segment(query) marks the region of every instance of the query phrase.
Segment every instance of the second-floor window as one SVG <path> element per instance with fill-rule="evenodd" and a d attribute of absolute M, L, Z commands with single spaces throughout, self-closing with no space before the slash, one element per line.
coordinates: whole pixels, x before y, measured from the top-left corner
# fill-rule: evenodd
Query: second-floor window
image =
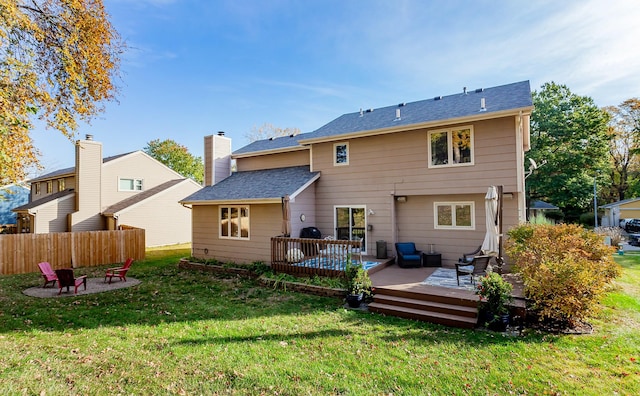
<path fill-rule="evenodd" d="M 345 142 L 346 143 L 338 143 L 334 144 L 333 148 L 334 154 L 334 165 L 338 166 L 339 165 L 349 165 L 349 144 Z"/>
<path fill-rule="evenodd" d="M 39 195 L 40 193 L 40 183 L 35 183 L 34 186 L 34 195 Z"/>
<path fill-rule="evenodd" d="M 51 181 L 47 181 L 47 194 L 51 194 L 53 189 L 53 182 Z"/>
<path fill-rule="evenodd" d="M 143 189 L 143 181 L 142 179 L 120 178 L 119 181 L 119 191 L 142 191 Z"/>
<path fill-rule="evenodd" d="M 65 188 L 65 179 L 59 179 L 58 182 L 58 191 L 63 191 Z"/>
<path fill-rule="evenodd" d="M 444 130 L 431 131 L 428 133 L 429 153 L 429 167 L 435 167 L 455 166 L 464 165 L 472 165 L 474 161 L 473 156 L 473 130 L 471 126 Z"/>

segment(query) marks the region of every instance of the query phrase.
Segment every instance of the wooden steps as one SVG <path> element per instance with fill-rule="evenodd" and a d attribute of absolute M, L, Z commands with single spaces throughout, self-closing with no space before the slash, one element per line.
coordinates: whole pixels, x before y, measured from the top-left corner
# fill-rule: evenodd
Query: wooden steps
<path fill-rule="evenodd" d="M 477 297 L 454 292 L 439 287 L 423 288 L 416 290 L 401 289 L 390 287 L 376 287 L 373 302 L 368 305 L 369 311 L 388 315 L 440 324 L 453 327 L 466 328 L 473 328 L 477 325 L 478 313 L 478 307 Z"/>

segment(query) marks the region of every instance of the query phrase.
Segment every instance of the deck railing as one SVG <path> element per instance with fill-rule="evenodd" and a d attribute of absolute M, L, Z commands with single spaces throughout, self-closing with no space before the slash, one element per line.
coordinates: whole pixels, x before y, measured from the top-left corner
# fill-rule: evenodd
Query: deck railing
<path fill-rule="evenodd" d="M 303 238 L 271 237 L 271 266 L 274 271 L 287 273 L 300 276 L 310 276 L 314 275 L 336 277 L 342 276 L 348 255 L 355 262 L 361 262 L 361 241 L 312 239 Z"/>

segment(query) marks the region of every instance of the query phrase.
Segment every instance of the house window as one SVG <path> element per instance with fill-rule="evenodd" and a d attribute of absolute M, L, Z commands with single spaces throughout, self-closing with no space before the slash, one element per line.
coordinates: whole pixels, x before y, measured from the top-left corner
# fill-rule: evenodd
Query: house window
<path fill-rule="evenodd" d="M 143 180 L 141 179 L 136 179 L 120 178 L 119 181 L 119 190 L 122 191 L 142 191 L 143 189 Z"/>
<path fill-rule="evenodd" d="M 51 194 L 52 193 L 52 189 L 53 183 L 52 181 L 47 181 L 47 194 Z"/>
<path fill-rule="evenodd" d="M 475 229 L 475 217 L 474 202 L 436 202 L 434 205 L 434 228 L 439 229 Z"/>
<path fill-rule="evenodd" d="M 334 166 L 346 165 L 350 164 L 349 163 L 349 143 L 337 143 L 333 145 L 334 149 Z"/>
<path fill-rule="evenodd" d="M 433 131 L 429 132 L 429 167 L 435 167 L 469 165 L 473 165 L 473 130 L 471 126 L 453 129 Z"/>
<path fill-rule="evenodd" d="M 34 193 L 35 195 L 39 195 L 40 193 L 40 183 L 35 183 L 34 186 Z"/>
<path fill-rule="evenodd" d="M 249 206 L 226 206 L 224 207 L 220 207 L 220 238 L 239 239 L 249 239 Z"/>
<path fill-rule="evenodd" d="M 58 191 L 63 191 L 65 188 L 65 179 L 59 179 L 58 182 Z"/>

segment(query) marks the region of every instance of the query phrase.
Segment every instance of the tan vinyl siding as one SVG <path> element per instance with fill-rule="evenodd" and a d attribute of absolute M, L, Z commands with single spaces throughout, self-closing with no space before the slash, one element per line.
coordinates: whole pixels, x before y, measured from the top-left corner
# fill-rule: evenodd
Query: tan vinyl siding
<path fill-rule="evenodd" d="M 205 206 L 194 206 L 192 211 L 193 221 L 193 230 L 192 253 L 195 257 L 206 258 L 214 258 L 220 261 L 225 262 L 250 263 L 254 261 L 261 261 L 270 264 L 270 238 L 279 235 L 282 216 L 281 204 L 268 204 L 266 205 L 250 205 L 250 239 L 246 240 L 224 239 L 219 239 L 219 210 L 217 205 Z M 207 254 L 204 249 L 208 249 Z"/>
<path fill-rule="evenodd" d="M 315 183 L 307 188 L 295 198 L 295 202 L 290 203 L 291 217 L 291 236 L 296 238 L 299 237 L 301 229 L 306 227 L 315 226 L 316 222 L 315 209 Z M 305 214 L 305 221 L 301 222 L 300 215 Z"/>
<path fill-rule="evenodd" d="M 78 141 L 76 151 L 76 212 L 71 215 L 72 232 L 85 231 L 102 230 L 104 227 L 102 216 L 100 215 L 102 196 L 101 192 L 102 144 L 98 142 L 90 141 Z"/>
<path fill-rule="evenodd" d="M 68 215 L 74 212 L 75 208 L 75 204 L 74 195 L 69 195 L 53 201 L 39 208 L 35 216 L 34 233 L 67 232 L 68 232 Z"/>
<path fill-rule="evenodd" d="M 132 179 L 139 179 L 143 181 L 143 191 L 150 189 L 169 180 L 184 178 L 158 161 L 157 161 L 142 152 L 136 152 L 108 162 L 103 166 L 102 187 L 103 191 L 102 204 L 101 210 L 132 196 L 142 191 L 119 191 L 119 178 Z"/>
<path fill-rule="evenodd" d="M 523 171 L 516 168 L 516 140 L 513 116 L 474 123 L 474 165 L 442 168 L 429 168 L 427 130 L 404 132 L 349 140 L 349 166 L 333 166 L 333 142 L 313 145 L 313 171 L 319 171 L 323 174 L 316 184 L 316 225 L 324 235 L 334 234 L 334 206 L 339 205 L 351 206 L 362 205 L 374 211 L 375 215 L 367 215 L 367 223 L 374 229 L 367 233 L 367 252 L 374 252 L 376 240 L 385 240 L 391 253 L 393 249 L 393 236 L 396 232 L 398 239 L 422 241 L 422 248 L 433 235 L 453 235 L 453 241 L 437 240 L 444 250 L 443 259 L 450 263 L 469 247 L 482 242 L 484 230 L 484 209 L 483 198 L 490 185 L 504 185 L 504 191 L 515 194 L 513 200 L 505 200 L 505 225 L 518 223 L 518 216 L 524 216 L 523 208 L 517 208 L 521 197 L 516 190 L 518 173 Z M 470 195 L 476 201 L 476 231 L 433 230 L 433 200 L 444 201 L 446 196 L 454 196 L 466 201 Z M 431 206 L 421 203 L 422 210 L 396 214 L 397 221 L 395 233 L 393 229 L 393 210 L 403 210 L 417 203 L 416 196 L 433 196 L 430 200 Z M 393 194 L 408 196 L 408 202 L 403 206 L 393 201 Z"/>
<path fill-rule="evenodd" d="M 313 171 L 321 171 L 325 185 L 322 189 L 361 191 L 368 191 L 373 187 L 395 192 L 399 195 L 433 193 L 444 194 L 464 192 L 479 192 L 485 190 L 488 185 L 505 185 L 505 191 L 515 191 L 517 187 L 517 174 L 519 170 L 514 166 L 516 162 L 516 141 L 513 116 L 474 123 L 474 165 L 440 168 L 428 168 L 428 129 L 349 140 L 349 166 L 333 166 L 333 143 L 314 144 L 313 155 Z"/>
<path fill-rule="evenodd" d="M 31 188 L 30 202 L 36 201 L 58 192 L 58 181 L 62 178 L 53 178 L 48 180 L 32 183 Z M 76 188 L 75 180 L 75 176 L 68 176 L 63 178 L 64 180 L 64 190 L 72 189 Z M 47 182 L 52 180 L 52 192 L 47 194 Z M 36 184 L 39 185 L 39 194 L 36 194 Z"/>
<path fill-rule="evenodd" d="M 146 246 L 158 246 L 171 244 L 191 242 L 191 210 L 178 203 L 180 199 L 197 191 L 200 187 L 195 183 L 185 181 L 134 206 L 118 214 L 118 225 L 127 225 L 145 229 Z"/>
<path fill-rule="evenodd" d="M 297 166 L 310 165 L 310 155 L 309 150 L 305 149 L 303 150 L 274 154 L 262 155 L 254 157 L 242 158 L 236 159 L 236 166 L 238 171 L 248 171 L 264 169 L 270 169 Z"/>
<path fill-rule="evenodd" d="M 425 251 L 429 250 L 430 244 L 434 244 L 434 250 L 442 254 L 443 265 L 452 266 L 463 253 L 473 251 L 482 244 L 486 231 L 484 194 L 463 195 L 425 196 L 408 196 L 405 203 L 396 203 L 397 228 L 398 242 L 415 242 L 418 249 Z M 475 206 L 475 230 L 467 230 L 455 229 L 447 230 L 434 228 L 434 202 L 463 202 L 473 201 Z M 518 224 L 517 207 L 517 200 L 515 196 L 513 199 L 504 199 L 503 233 L 505 233 L 512 227 Z M 388 248 L 394 249 L 393 245 Z"/>

